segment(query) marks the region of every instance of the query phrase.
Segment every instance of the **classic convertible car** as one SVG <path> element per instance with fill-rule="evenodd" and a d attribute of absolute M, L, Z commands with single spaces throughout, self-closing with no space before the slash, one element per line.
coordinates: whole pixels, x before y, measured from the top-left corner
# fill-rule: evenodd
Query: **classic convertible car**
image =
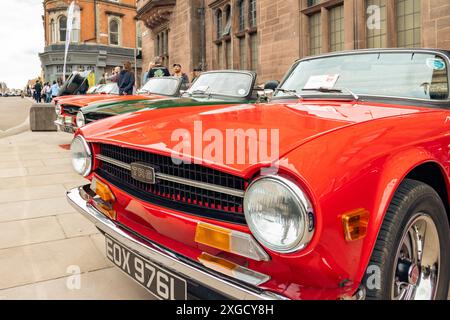
<path fill-rule="evenodd" d="M 145 109 L 150 110 L 169 108 L 195 106 L 217 104 L 228 104 L 249 103 L 254 102 L 257 98 L 257 92 L 248 89 L 253 88 L 256 81 L 256 73 L 247 71 L 237 71 L 228 70 L 224 71 L 215 71 L 205 72 L 200 75 L 189 89 L 183 92 L 182 97 L 168 98 L 153 100 L 137 101 L 121 101 L 109 103 L 103 103 L 93 104 L 87 107 L 81 108 L 77 115 L 77 127 L 81 127 L 90 123 L 113 116 L 134 112 Z M 178 79 L 172 78 L 166 78 L 165 92 L 176 91 Z M 241 88 L 245 88 L 245 93 L 238 92 Z"/>
<path fill-rule="evenodd" d="M 74 133 L 78 127 L 77 124 L 77 113 L 84 108 L 94 104 L 96 106 L 108 105 L 111 103 L 121 103 L 160 99 L 171 97 L 180 97 L 180 92 L 184 87 L 182 80 L 178 78 L 165 77 L 163 78 L 155 78 L 148 81 L 136 95 L 131 95 L 119 96 L 119 89 L 116 83 L 110 83 L 103 86 L 97 94 L 80 96 L 59 101 L 55 107 L 55 111 L 57 114 L 57 119 L 55 123 L 60 131 L 70 133 Z"/>
<path fill-rule="evenodd" d="M 449 285 L 450 255 L 449 204 L 450 145 L 449 52 L 433 50 L 386 50 L 336 53 L 303 59 L 296 62 L 275 93 L 272 103 L 205 106 L 146 111 L 106 119 L 80 129 L 71 145 L 74 169 L 81 175 L 90 179 L 91 183 L 67 192 L 68 200 L 76 209 L 93 222 L 106 238 L 106 255 L 116 266 L 160 299 L 216 298 L 254 299 L 446 299 Z"/>

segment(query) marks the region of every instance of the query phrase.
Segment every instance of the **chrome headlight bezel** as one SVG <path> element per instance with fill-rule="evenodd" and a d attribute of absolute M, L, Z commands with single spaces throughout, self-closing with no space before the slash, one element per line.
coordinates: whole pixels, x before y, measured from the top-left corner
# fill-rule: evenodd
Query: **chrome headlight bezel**
<path fill-rule="evenodd" d="M 78 128 L 80 128 L 86 125 L 86 122 L 84 114 L 80 111 L 78 111 L 76 117 L 76 124 Z"/>
<path fill-rule="evenodd" d="M 267 176 L 261 176 L 257 178 L 250 184 L 245 193 L 244 198 L 244 213 L 249 228 L 255 238 L 264 246 L 270 250 L 278 253 L 287 254 L 297 252 L 305 248 L 309 244 L 313 237 L 315 229 L 315 219 L 312 204 L 307 195 L 298 184 L 288 177 L 277 175 L 271 175 Z M 297 204 L 300 211 L 300 216 L 303 221 L 301 231 L 299 235 L 293 243 L 285 246 L 269 242 L 264 236 L 264 232 L 261 232 L 255 224 L 253 217 L 254 213 L 248 212 L 249 197 L 251 197 L 251 192 L 260 182 L 265 182 L 274 183 L 283 188 L 289 193 L 292 198 Z"/>
<path fill-rule="evenodd" d="M 77 135 L 73 140 L 71 144 L 72 164 L 73 167 L 76 172 L 84 177 L 86 177 L 91 173 L 93 164 L 92 156 L 92 152 L 88 144 L 82 135 Z M 74 149 L 76 145 L 77 144 L 79 145 L 76 147 L 81 147 L 83 151 L 78 151 L 83 154 L 85 154 L 84 159 L 85 163 L 82 167 L 78 167 L 75 162 L 77 160 L 74 154 L 75 150 Z"/>

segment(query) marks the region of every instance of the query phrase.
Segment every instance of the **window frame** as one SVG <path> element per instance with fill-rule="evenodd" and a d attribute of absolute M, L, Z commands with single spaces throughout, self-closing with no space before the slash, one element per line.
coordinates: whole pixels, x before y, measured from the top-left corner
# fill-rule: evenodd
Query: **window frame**
<path fill-rule="evenodd" d="M 121 44 L 121 21 L 119 18 L 115 17 L 110 17 L 108 23 L 108 41 L 109 45 L 114 46 L 120 46 Z M 116 43 L 112 43 L 111 38 L 111 37 L 113 33 L 111 26 L 112 23 L 116 23 L 117 25 L 117 45 Z"/>

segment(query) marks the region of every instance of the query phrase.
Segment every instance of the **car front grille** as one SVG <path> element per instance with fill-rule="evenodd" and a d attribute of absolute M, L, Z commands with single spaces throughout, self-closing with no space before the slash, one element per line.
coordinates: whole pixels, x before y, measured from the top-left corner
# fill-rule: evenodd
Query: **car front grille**
<path fill-rule="evenodd" d="M 62 108 L 63 108 L 63 112 L 70 115 L 75 116 L 76 116 L 78 112 L 80 109 L 80 107 L 74 106 L 69 106 L 63 105 Z"/>
<path fill-rule="evenodd" d="M 176 164 L 171 157 L 105 144 L 99 144 L 100 153 L 96 156 L 100 161 L 97 171 L 98 175 L 126 192 L 144 201 L 183 212 L 229 222 L 245 224 L 245 220 L 243 212 L 243 193 L 248 184 L 245 179 L 197 164 L 190 164 L 186 163 Z M 156 184 L 151 184 L 135 180 L 132 176 L 129 166 L 136 162 L 145 164 L 155 168 L 156 176 Z"/>

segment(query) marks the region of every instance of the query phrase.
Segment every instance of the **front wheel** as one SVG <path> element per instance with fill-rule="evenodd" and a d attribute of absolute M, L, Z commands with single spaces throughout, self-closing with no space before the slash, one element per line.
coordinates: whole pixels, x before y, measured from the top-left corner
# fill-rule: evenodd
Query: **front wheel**
<path fill-rule="evenodd" d="M 379 280 L 375 286 L 366 282 L 366 299 L 399 300 L 442 300 L 447 299 L 449 284 L 450 262 L 450 229 L 445 208 L 440 197 L 433 188 L 421 182 L 406 179 L 399 187 L 389 207 L 384 220 L 368 267 L 368 271 L 378 270 Z"/>

